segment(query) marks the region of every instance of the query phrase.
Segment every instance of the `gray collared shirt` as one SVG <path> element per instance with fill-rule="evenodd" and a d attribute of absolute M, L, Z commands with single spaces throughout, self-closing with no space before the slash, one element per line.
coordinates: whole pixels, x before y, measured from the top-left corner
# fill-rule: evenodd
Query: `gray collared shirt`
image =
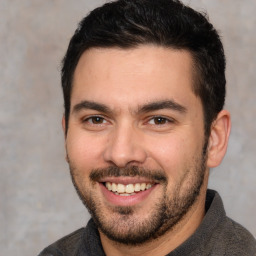
<path fill-rule="evenodd" d="M 173 251 L 166 256 L 256 256 L 256 240 L 246 229 L 226 216 L 226 215 L 222 201 L 218 193 L 212 190 L 208 190 L 206 200 L 206 214 L 202 222 L 194 234 Z M 85 228 L 82 228 L 57 241 L 42 251 L 38 256 L 105 256 L 101 243 L 97 227 L 92 219 L 91 219 Z"/>

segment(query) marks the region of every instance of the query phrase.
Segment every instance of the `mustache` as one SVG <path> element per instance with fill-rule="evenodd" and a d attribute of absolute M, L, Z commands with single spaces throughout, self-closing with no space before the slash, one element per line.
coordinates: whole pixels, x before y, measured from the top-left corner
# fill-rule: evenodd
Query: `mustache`
<path fill-rule="evenodd" d="M 156 182 L 167 183 L 168 179 L 168 178 L 164 172 L 159 170 L 151 170 L 136 166 L 131 166 L 123 168 L 121 168 L 114 166 L 108 166 L 110 167 L 103 168 L 93 169 L 90 174 L 89 177 L 91 181 L 96 182 L 106 177 L 117 177 L 124 176 L 133 177 L 137 176 L 147 178 Z"/>

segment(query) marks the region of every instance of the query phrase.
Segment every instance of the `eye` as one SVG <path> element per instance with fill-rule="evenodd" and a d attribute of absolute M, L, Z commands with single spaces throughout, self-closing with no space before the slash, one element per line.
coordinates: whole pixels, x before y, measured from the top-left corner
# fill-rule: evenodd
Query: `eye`
<path fill-rule="evenodd" d="M 89 123 L 95 125 L 105 124 L 106 122 L 106 121 L 103 117 L 97 116 L 92 116 L 90 117 L 85 119 L 84 122 L 88 122 Z"/>
<path fill-rule="evenodd" d="M 149 120 L 149 124 L 154 125 L 162 125 L 172 122 L 172 121 L 164 117 L 159 116 L 155 116 L 157 117 L 154 117 Z"/>

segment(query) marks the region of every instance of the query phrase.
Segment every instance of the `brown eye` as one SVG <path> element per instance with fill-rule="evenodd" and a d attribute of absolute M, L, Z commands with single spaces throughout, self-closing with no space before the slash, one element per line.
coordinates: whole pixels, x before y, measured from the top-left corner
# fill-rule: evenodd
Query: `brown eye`
<path fill-rule="evenodd" d="M 97 124 L 102 124 L 104 121 L 104 119 L 100 117 L 93 117 L 92 119 L 92 123 Z"/>
<path fill-rule="evenodd" d="M 106 122 L 105 119 L 99 116 L 94 116 L 89 118 L 88 118 L 84 121 L 86 121 L 92 124 L 104 124 Z"/>
<path fill-rule="evenodd" d="M 160 117 L 156 117 L 155 119 L 154 117 L 154 123 L 157 124 L 164 124 L 168 121 L 166 120 L 168 119 Z"/>
<path fill-rule="evenodd" d="M 152 118 L 149 122 L 149 124 L 156 125 L 163 125 L 167 123 L 168 123 L 168 119 L 167 119 L 163 117 L 156 117 Z"/>

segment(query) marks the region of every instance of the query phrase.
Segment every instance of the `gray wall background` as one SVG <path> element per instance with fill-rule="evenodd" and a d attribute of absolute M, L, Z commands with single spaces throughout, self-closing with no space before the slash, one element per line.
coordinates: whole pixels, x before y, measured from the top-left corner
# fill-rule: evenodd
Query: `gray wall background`
<path fill-rule="evenodd" d="M 62 93 L 60 87 L 60 61 L 63 56 L 70 38 L 80 19 L 92 9 L 105 1 L 99 0 L 33 0 L 0 0 L 0 140 L 0 254 L 12 256 L 21 255 L 35 255 L 51 242 L 86 224 L 89 217 L 73 188 L 70 180 L 68 167 L 65 162 L 64 142 L 61 126 L 61 119 L 63 111 Z M 233 124 L 228 152 L 221 166 L 212 170 L 209 187 L 217 189 L 223 197 L 228 215 L 245 226 L 256 236 L 256 184 L 256 153 L 256 60 L 255 56 L 256 40 L 255 28 L 256 24 L 256 0 L 192 0 L 186 2 L 200 11 L 207 11 L 212 22 L 221 33 L 227 56 L 227 84 L 228 88 L 226 108 L 231 111 Z"/>

